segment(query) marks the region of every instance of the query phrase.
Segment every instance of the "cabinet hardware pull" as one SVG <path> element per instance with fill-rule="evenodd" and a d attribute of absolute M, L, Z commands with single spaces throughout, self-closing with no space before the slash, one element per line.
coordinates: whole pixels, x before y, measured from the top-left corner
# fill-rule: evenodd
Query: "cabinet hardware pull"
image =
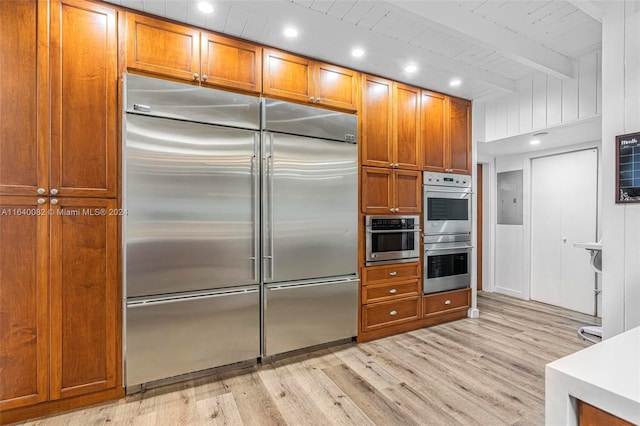
<path fill-rule="evenodd" d="M 51 202 L 52 205 L 57 205 L 59 201 L 56 199 L 52 199 Z"/>
<path fill-rule="evenodd" d="M 52 188 L 50 192 L 51 194 L 52 195 L 56 195 L 58 194 L 58 190 L 54 188 L 53 189 Z"/>
<path fill-rule="evenodd" d="M 314 102 L 315 100 L 316 99 L 312 96 L 311 98 L 310 96 L 310 102 Z"/>
<path fill-rule="evenodd" d="M 451 301 L 449 300 L 447 300 L 443 303 L 446 305 L 450 305 L 451 303 Z"/>
<path fill-rule="evenodd" d="M 38 188 L 37 190 L 37 194 L 42 195 L 46 193 L 46 190 L 43 188 Z"/>
<path fill-rule="evenodd" d="M 37 204 L 41 205 L 46 203 L 46 200 L 44 198 L 40 198 L 37 200 Z"/>
<path fill-rule="evenodd" d="M 390 212 L 394 212 L 395 211 L 393 207 L 392 209 L 391 207 Z"/>
<path fill-rule="evenodd" d="M 395 212 L 399 212 L 400 209 L 399 208 L 395 208 Z"/>
<path fill-rule="evenodd" d="M 193 76 L 194 80 L 198 80 L 199 76 L 199 75 L 198 73 L 194 73 Z"/>
<path fill-rule="evenodd" d="M 203 81 L 207 81 L 208 77 L 207 75 L 203 75 L 202 78 Z"/>
<path fill-rule="evenodd" d="M 321 101 L 321 98 L 318 97 L 315 102 L 318 103 Z"/>
<path fill-rule="evenodd" d="M 396 294 L 397 292 L 398 291 L 394 288 L 395 289 L 392 289 L 388 292 L 391 294 Z"/>
<path fill-rule="evenodd" d="M 396 276 L 397 274 L 397 272 L 396 271 L 392 271 L 391 273 L 390 271 L 390 276 Z"/>
<path fill-rule="evenodd" d="M 396 316 L 397 315 L 397 311 L 394 310 L 390 312 L 391 317 L 392 316 Z"/>

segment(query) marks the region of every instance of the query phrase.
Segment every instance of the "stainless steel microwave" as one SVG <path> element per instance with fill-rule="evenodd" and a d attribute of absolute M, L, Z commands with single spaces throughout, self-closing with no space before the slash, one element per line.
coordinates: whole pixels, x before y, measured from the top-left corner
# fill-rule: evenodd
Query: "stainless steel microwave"
<path fill-rule="evenodd" d="M 419 227 L 420 219 L 418 215 L 396 216 L 387 216 L 367 215 L 365 224 L 366 230 L 365 259 L 365 264 L 368 266 L 385 263 L 394 263 L 418 261 L 420 257 L 421 243 L 421 230 Z"/>

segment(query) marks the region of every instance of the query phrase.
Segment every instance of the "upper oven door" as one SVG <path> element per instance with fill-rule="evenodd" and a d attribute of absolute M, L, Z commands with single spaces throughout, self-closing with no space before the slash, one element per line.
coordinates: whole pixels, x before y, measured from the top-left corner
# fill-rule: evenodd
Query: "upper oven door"
<path fill-rule="evenodd" d="M 424 231 L 426 235 L 469 233 L 471 232 L 471 192 L 470 188 L 449 188 L 443 189 L 431 186 L 424 186 Z"/>

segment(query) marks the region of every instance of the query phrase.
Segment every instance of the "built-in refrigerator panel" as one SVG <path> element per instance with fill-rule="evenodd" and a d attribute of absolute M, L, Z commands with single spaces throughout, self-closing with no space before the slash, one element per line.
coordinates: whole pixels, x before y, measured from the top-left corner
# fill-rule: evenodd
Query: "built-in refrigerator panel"
<path fill-rule="evenodd" d="M 221 290 L 209 293 L 187 294 L 166 298 L 157 297 L 144 300 L 129 300 L 126 308 L 127 326 L 126 341 L 127 355 L 125 363 L 125 382 L 128 387 L 242 361 L 255 361 L 260 355 L 260 293 L 258 285 L 231 291 Z"/>
<path fill-rule="evenodd" d="M 258 130 L 260 125 L 260 98 L 224 91 L 205 88 L 132 74 L 125 74 L 124 78 L 126 89 L 125 108 L 126 112 L 131 112 L 191 121 Z"/>
<path fill-rule="evenodd" d="M 264 298 L 264 316 L 265 340 L 264 355 L 269 356 L 303 348 L 350 338 L 357 334 L 358 301 L 358 278 L 335 280 L 337 281 L 275 284 L 265 285 Z"/>
<path fill-rule="evenodd" d="M 126 252 L 126 297 L 135 297 L 255 284 L 259 283 L 258 244 L 259 232 L 259 163 L 256 159 L 260 132 L 132 114 L 126 114 L 125 158 L 126 180 L 125 194 L 126 222 L 125 232 Z"/>

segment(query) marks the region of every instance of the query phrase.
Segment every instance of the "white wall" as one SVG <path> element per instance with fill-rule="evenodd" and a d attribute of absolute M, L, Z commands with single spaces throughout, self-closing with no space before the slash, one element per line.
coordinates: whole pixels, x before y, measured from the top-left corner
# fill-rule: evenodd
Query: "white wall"
<path fill-rule="evenodd" d="M 607 2 L 602 25 L 603 30 L 602 51 L 602 84 L 604 96 L 602 105 L 603 175 L 603 272 L 602 280 L 603 320 L 603 337 L 608 338 L 640 325 L 640 205 L 615 204 L 615 176 L 616 170 L 615 151 L 615 135 L 640 131 L 640 14 L 636 10 L 634 2 L 628 1 Z"/>
<path fill-rule="evenodd" d="M 582 119 L 593 117 L 601 114 L 602 91 L 601 84 L 601 52 L 597 51 L 579 58 L 576 64 L 575 79 L 560 79 L 541 73 L 517 81 L 517 92 L 485 103 L 485 135 L 478 140 L 491 141 L 534 131 Z"/>

